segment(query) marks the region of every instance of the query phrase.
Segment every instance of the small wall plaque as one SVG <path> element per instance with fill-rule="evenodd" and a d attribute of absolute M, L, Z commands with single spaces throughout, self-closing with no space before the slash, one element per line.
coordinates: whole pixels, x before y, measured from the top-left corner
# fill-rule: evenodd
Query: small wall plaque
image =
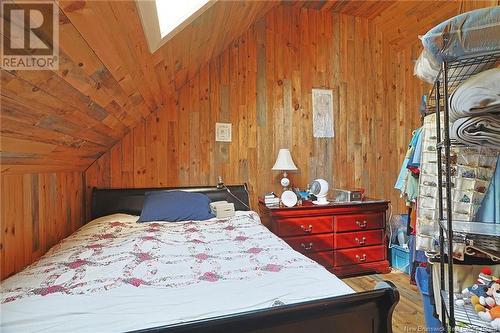
<path fill-rule="evenodd" d="M 231 130 L 232 126 L 231 123 L 216 123 L 215 136 L 215 140 L 218 142 L 231 142 L 232 140 L 231 135 Z"/>

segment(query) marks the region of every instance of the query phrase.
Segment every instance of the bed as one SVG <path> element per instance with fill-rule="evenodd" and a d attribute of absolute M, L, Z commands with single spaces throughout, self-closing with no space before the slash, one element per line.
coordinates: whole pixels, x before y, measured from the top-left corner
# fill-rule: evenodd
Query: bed
<path fill-rule="evenodd" d="M 213 201 L 222 199 L 234 203 L 238 212 L 234 218 L 201 221 L 136 223 L 141 211 L 145 193 L 164 189 L 126 189 L 94 190 L 92 197 L 92 221 L 52 248 L 46 255 L 23 271 L 2 282 L 1 327 L 2 332 L 237 332 L 391 332 L 392 312 L 400 297 L 396 289 L 390 282 L 380 289 L 357 293 L 321 266 L 293 250 L 261 224 L 258 215 L 248 209 L 248 195 L 245 185 L 227 187 L 181 188 L 181 190 L 204 193 Z"/>

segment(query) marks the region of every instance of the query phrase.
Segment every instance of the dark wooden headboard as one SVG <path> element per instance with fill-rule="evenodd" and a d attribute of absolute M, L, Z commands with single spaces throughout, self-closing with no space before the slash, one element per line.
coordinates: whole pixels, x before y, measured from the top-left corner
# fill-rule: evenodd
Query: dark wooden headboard
<path fill-rule="evenodd" d="M 143 205 L 146 192 L 155 191 L 162 191 L 179 190 L 191 192 L 202 193 L 206 195 L 213 201 L 219 201 L 224 200 L 235 204 L 235 210 L 249 210 L 249 196 L 246 185 L 228 185 L 227 188 L 209 187 L 176 187 L 154 188 L 135 188 L 101 189 L 94 188 L 92 192 L 92 209 L 91 213 L 92 219 L 116 213 L 123 213 L 135 215 L 140 215 Z"/>

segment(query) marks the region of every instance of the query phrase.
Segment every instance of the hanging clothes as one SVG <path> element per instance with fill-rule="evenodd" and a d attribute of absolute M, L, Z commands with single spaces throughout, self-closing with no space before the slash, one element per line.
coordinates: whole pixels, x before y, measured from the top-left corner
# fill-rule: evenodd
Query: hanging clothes
<path fill-rule="evenodd" d="M 416 154 L 419 145 L 421 145 L 421 138 L 422 128 L 419 128 L 414 131 L 410 142 L 397 180 L 394 188 L 401 190 L 401 196 L 407 200 L 407 204 L 413 202 L 418 195 L 418 169 L 420 161 L 420 154 Z"/>
<path fill-rule="evenodd" d="M 408 164 L 407 166 L 409 170 L 416 174 L 419 174 L 420 170 L 421 159 L 423 142 L 423 128 L 424 127 L 420 128 L 417 134 L 418 135 L 417 140 L 417 142 L 413 152 L 409 159 Z"/>

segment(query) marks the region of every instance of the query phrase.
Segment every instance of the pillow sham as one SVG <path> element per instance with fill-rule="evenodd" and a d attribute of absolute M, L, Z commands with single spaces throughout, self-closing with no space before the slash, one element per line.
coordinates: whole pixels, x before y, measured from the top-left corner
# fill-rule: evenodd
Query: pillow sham
<path fill-rule="evenodd" d="M 210 211 L 209 205 L 211 201 L 206 195 L 199 193 L 194 193 L 182 191 L 156 191 L 152 192 L 146 192 L 143 208 L 138 222 L 164 221 L 173 222 L 195 220 L 206 220 L 215 217 Z"/>

